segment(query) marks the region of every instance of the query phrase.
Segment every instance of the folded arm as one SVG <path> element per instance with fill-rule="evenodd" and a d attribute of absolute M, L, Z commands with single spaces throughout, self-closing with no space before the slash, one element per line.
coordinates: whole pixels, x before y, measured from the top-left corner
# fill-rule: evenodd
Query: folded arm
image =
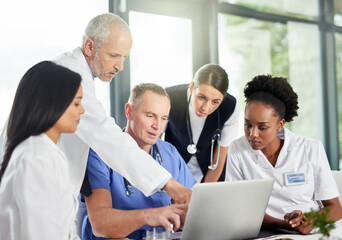
<path fill-rule="evenodd" d="M 308 222 L 304 222 L 303 218 L 303 214 L 300 210 L 295 210 L 294 212 L 288 213 L 284 216 L 284 219 L 281 219 L 275 218 L 267 214 L 265 214 L 263 222 L 263 226 L 275 228 L 281 228 L 299 232 L 299 233 L 304 234 L 308 234 L 311 232 L 312 228 L 311 226 L 306 223 Z"/>
<path fill-rule="evenodd" d="M 332 199 L 327 200 L 323 200 L 321 201 L 324 207 L 324 208 L 319 210 L 318 212 L 320 212 L 324 211 L 328 208 L 330 209 L 329 216 L 328 214 L 329 219 L 333 220 L 334 221 L 340 220 L 342 217 L 342 209 L 341 204 L 338 198 L 337 197 Z"/>

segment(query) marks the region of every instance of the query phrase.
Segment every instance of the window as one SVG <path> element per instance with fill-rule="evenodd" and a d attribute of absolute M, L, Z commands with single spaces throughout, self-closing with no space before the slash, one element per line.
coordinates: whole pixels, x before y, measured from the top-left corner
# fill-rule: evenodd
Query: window
<path fill-rule="evenodd" d="M 240 5 L 244 7 L 256 10 L 261 12 L 265 12 L 275 14 L 305 19 L 318 19 L 319 12 L 318 7 L 319 0 L 257 0 L 259 1 L 251 0 L 224 0 L 225 2 L 233 4 Z"/>
<path fill-rule="evenodd" d="M 124 70 L 111 83 L 111 99 L 112 113 L 118 125 L 122 127 L 126 125 L 126 118 L 124 112 L 124 106 L 134 85 L 144 82 L 152 82 L 165 87 L 180 84 L 188 84 L 192 80 L 193 74 L 198 68 L 209 62 L 218 62 L 215 56 L 217 44 L 212 38 L 217 36 L 216 25 L 208 20 L 212 16 L 211 5 L 218 4 L 213 2 L 205 0 L 143 0 L 132 0 L 128 1 L 113 1 L 110 5 L 110 11 L 118 14 L 129 24 L 132 34 L 133 40 L 133 44 L 130 55 L 126 62 Z"/>
<path fill-rule="evenodd" d="M 90 18 L 102 13 L 108 12 L 108 0 L 77 0 L 71 1 L 65 0 L 55 1 L 31 0 L 29 1 L 20 1 L 20 7 L 17 1 L 6 1 L 1 4 L 0 13 L 0 28 L 2 32 L 2 36 L 0 40 L 0 64 L 2 67 L 0 73 L 0 132 L 9 114 L 18 83 L 25 72 L 31 67 L 37 63 L 44 60 L 50 60 L 64 52 L 72 50 L 77 46 L 80 46 L 84 30 Z M 104 96 L 102 100 L 109 114 L 109 95 L 108 84 L 105 86 L 96 82 L 99 86 L 97 90 L 99 97 Z"/>
<path fill-rule="evenodd" d="M 342 155 L 342 34 L 340 33 L 336 33 L 335 35 L 336 49 L 336 70 L 337 88 L 338 116 L 338 131 L 339 137 L 338 135 L 339 141 L 339 153 L 341 157 Z M 340 169 L 342 169 L 342 161 L 340 161 Z"/>
<path fill-rule="evenodd" d="M 165 87 L 178 84 L 189 83 L 192 78 L 192 28 L 190 19 L 152 14 L 133 11 L 130 11 L 129 16 L 130 29 L 134 40 L 130 56 L 130 64 L 131 88 L 142 82 L 152 82 Z"/>
<path fill-rule="evenodd" d="M 340 0 L 334 0 L 334 23 L 338 26 L 342 26 L 342 1 Z"/>
<path fill-rule="evenodd" d="M 242 93 L 244 84 L 257 74 L 263 74 L 267 73 L 287 77 L 294 89 L 299 94 L 299 116 L 295 118 L 293 122 L 286 126 L 295 132 L 322 141 L 325 147 L 332 169 L 338 169 L 342 164 L 342 160 L 339 156 L 342 151 L 342 106 L 339 102 L 342 88 L 341 78 L 342 70 L 341 58 L 338 53 L 342 50 L 342 27 L 341 12 L 342 0 L 262 0 L 258 1 L 250 0 L 223 0 L 218 5 L 219 62 L 228 72 L 230 76 L 231 86 L 229 91 L 236 96 L 240 102 L 244 101 Z"/>
<path fill-rule="evenodd" d="M 295 132 L 310 137 L 323 140 L 323 135 L 321 131 L 322 121 L 322 101 L 320 91 L 321 74 L 320 65 L 319 38 L 318 28 L 316 25 L 292 22 L 283 23 L 258 20 L 253 18 L 247 18 L 225 14 L 219 14 L 219 60 L 221 65 L 227 70 L 230 77 L 230 87 L 229 92 L 236 96 L 240 103 L 244 102 L 243 90 L 246 83 L 251 80 L 254 76 L 261 74 L 270 74 L 276 76 L 286 77 L 289 81 L 299 97 L 299 108 L 298 115 L 293 122 L 286 126 Z M 240 133 L 243 134 L 243 124 L 241 123 L 241 128 Z M 243 111 L 240 120 L 243 121 Z"/>

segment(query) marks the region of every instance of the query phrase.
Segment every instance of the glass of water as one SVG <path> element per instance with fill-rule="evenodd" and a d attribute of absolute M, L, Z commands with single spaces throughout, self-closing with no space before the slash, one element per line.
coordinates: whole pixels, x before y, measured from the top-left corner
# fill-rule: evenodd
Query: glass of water
<path fill-rule="evenodd" d="M 166 240 L 171 239 L 171 231 L 168 230 L 161 226 L 156 227 L 150 228 L 146 230 L 146 240 Z"/>

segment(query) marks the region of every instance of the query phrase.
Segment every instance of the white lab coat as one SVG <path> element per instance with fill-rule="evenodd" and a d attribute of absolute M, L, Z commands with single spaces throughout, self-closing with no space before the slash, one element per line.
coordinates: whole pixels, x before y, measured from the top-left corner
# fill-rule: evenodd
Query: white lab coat
<path fill-rule="evenodd" d="M 73 52 L 66 53 L 58 57 L 54 60 L 56 63 L 66 67 L 80 74 L 82 78 L 83 96 L 82 104 L 86 112 L 81 117 L 80 123 L 75 134 L 62 134 L 59 144 L 61 148 L 65 153 L 70 163 L 70 175 L 71 181 L 76 187 L 75 191 L 79 192 L 83 180 L 87 162 L 89 146 L 100 156 L 103 161 L 113 169 L 122 175 L 131 183 L 140 190 L 147 196 L 155 192 L 167 182 L 171 178 L 171 174 L 163 168 L 148 154 L 140 149 L 135 141 L 127 134 L 122 132 L 119 126 L 116 125 L 114 119 L 107 116 L 103 107 L 95 95 L 94 81 L 92 74 L 84 56 L 80 48 L 76 48 Z"/>
<path fill-rule="evenodd" d="M 126 178 L 129 182 L 140 190 L 147 196 L 157 191 L 171 178 L 171 174 L 163 168 L 148 154 L 140 149 L 137 144 L 130 135 L 121 131 L 120 127 L 116 125 L 114 119 L 107 116 L 103 107 L 95 95 L 94 81 L 90 69 L 80 48 L 76 48 L 73 52 L 66 53 L 58 57 L 54 60 L 56 63 L 66 67 L 80 74 L 82 78 L 83 96 L 82 102 L 85 112 L 81 117 L 80 123 L 75 134 L 62 134 L 59 144 L 69 160 L 71 181 L 76 187 L 76 191 L 79 192 L 84 176 L 87 163 L 89 147 L 91 147 L 101 158 L 105 163 Z"/>
<path fill-rule="evenodd" d="M 159 190 L 173 176 L 163 168 L 148 154 L 140 149 L 135 141 L 127 134 L 122 132 L 119 126 L 116 125 L 114 119 L 107 116 L 103 107 L 96 97 L 92 73 L 80 48 L 76 48 L 74 51 L 66 53 L 58 57 L 54 61 L 58 64 L 64 66 L 80 74 L 82 78 L 83 96 L 82 104 L 86 112 L 81 117 L 80 123 L 76 132 L 72 134 L 62 134 L 58 144 L 65 154 L 69 162 L 70 176 L 70 181 L 75 187 L 75 193 L 79 193 L 84 176 L 87 162 L 89 147 L 91 147 L 101 158 L 104 162 L 127 179 L 132 184 L 148 196 Z M 6 133 L 7 124 L 6 124 L 1 135 L 0 144 L 0 162 L 2 162 Z"/>
<path fill-rule="evenodd" d="M 38 136 L 33 136 L 20 143 L 15 149 L 12 154 L 11 159 L 0 184 L 0 240 L 62 240 L 79 239 L 76 230 L 75 218 L 78 206 L 77 199 L 69 180 L 68 163 L 63 153 L 47 135 L 44 133 Z"/>

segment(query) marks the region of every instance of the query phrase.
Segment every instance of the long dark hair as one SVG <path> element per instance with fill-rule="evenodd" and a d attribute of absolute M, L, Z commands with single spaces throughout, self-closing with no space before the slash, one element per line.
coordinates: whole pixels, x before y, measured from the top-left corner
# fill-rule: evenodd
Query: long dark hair
<path fill-rule="evenodd" d="M 27 71 L 21 80 L 18 86 L 8 121 L 7 132 L 7 138 L 4 156 L 0 171 L 0 183 L 14 150 L 19 144 L 31 136 L 38 135 L 46 131 L 52 127 L 63 114 L 74 98 L 79 88 L 81 81 L 80 75 L 66 68 L 49 61 L 44 61 L 35 65 Z"/>
<path fill-rule="evenodd" d="M 228 74 L 226 72 L 223 68 L 216 64 L 206 64 L 196 71 L 193 82 L 194 83 L 194 87 L 196 88 L 201 84 L 209 84 L 215 88 L 219 91 L 225 96 L 227 93 L 228 88 L 229 84 Z"/>

